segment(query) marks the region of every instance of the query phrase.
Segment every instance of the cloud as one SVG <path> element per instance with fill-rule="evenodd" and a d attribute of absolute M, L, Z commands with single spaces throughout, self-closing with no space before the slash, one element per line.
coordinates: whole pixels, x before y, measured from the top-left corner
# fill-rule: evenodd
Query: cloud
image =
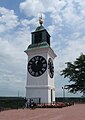
<path fill-rule="evenodd" d="M 75 61 L 76 57 L 78 57 L 81 53 L 85 53 L 84 50 L 85 52 L 85 39 L 84 41 L 85 35 L 85 16 L 85 10 L 84 5 L 85 7 L 85 2 L 80 0 L 60 0 L 62 1 L 57 0 L 53 1 L 49 0 L 38 0 L 39 3 L 40 1 L 43 7 L 41 7 L 43 12 L 44 12 L 46 18 L 46 20 L 48 16 L 49 20 L 47 22 L 48 24 L 47 29 L 49 32 L 51 36 L 51 43 L 52 47 L 56 53 L 57 55 L 57 57 L 55 61 L 55 67 L 56 65 L 55 72 L 57 77 L 58 75 L 59 81 L 61 78 L 59 76 L 60 75 L 60 71 L 64 68 L 65 68 L 65 62 L 67 61 L 71 61 L 71 62 Z M 31 14 L 28 15 L 32 16 L 36 16 L 36 14 L 35 13 L 36 12 L 37 13 L 41 11 L 36 11 L 39 9 L 35 9 L 35 11 L 35 12 L 32 11 L 34 10 L 33 7 L 36 6 L 35 2 L 33 1 L 31 2 L 29 2 L 31 7 L 28 8 L 30 9 L 25 9 L 25 6 L 23 9 L 21 8 L 25 14 L 30 11 Z M 23 3 L 27 4 L 27 0 Z M 22 4 L 22 3 L 20 4 L 21 6 Z M 33 4 L 31 3 L 34 2 Z"/>
<path fill-rule="evenodd" d="M 3 90 L 5 89 L 4 88 L 8 87 L 8 92 L 11 91 L 15 94 L 16 94 L 15 87 L 18 91 L 18 86 L 20 90 L 24 95 L 25 84 L 26 80 L 26 71 L 27 57 L 24 52 L 24 51 L 28 46 L 31 42 L 31 32 L 35 30 L 38 25 L 38 17 L 42 11 L 44 18 L 45 16 L 45 28 L 47 29 L 51 36 L 51 45 L 52 49 L 56 52 L 57 56 L 57 57 L 54 62 L 55 66 L 55 74 L 56 82 L 55 80 L 58 90 L 58 95 L 60 91 L 62 93 L 61 86 L 68 83 L 60 76 L 60 72 L 64 67 L 65 69 L 65 62 L 67 61 L 71 61 L 71 62 L 75 61 L 76 57 L 78 57 L 81 53 L 85 53 L 85 7 L 85 2 L 80 0 L 52 0 L 25 0 L 25 1 L 20 3 L 20 7 L 21 13 L 22 15 L 22 11 L 26 16 L 26 18 L 18 18 L 14 10 L 10 10 L 3 7 L 0 7 L 0 86 L 2 86 Z M 5 93 L 4 91 L 2 92 Z"/>
<path fill-rule="evenodd" d="M 30 17 L 33 16 L 37 16 L 38 13 L 43 12 L 44 12 L 44 7 L 41 1 L 40 3 L 40 0 L 35 0 L 37 1 L 33 0 L 29 1 L 30 0 L 25 0 L 24 2 L 20 3 L 20 7 L 21 11 L 23 11 L 26 15 Z"/>
<path fill-rule="evenodd" d="M 71 40 L 70 37 L 67 42 L 66 40 L 66 45 L 63 49 L 63 45 L 61 50 L 61 48 L 59 49 L 55 48 L 56 54 L 57 54 L 57 58 L 55 60 L 55 65 L 57 69 L 55 69 L 55 73 L 58 73 L 55 75 L 59 75 L 60 74 L 60 70 L 61 72 L 63 68 L 64 69 L 66 67 L 65 62 L 74 62 L 75 61 L 77 57 L 79 57 L 81 53 L 85 54 L 85 36 L 81 37 L 80 38 L 77 34 L 76 38 L 75 36 L 72 36 Z"/>
<path fill-rule="evenodd" d="M 29 44 L 30 44 L 31 34 L 29 33 L 31 33 L 29 24 L 26 23 L 22 24 L 21 20 L 18 19 L 18 16 L 16 16 L 13 10 L 11 10 L 4 8 L 0 8 L 0 15 L 1 13 L 0 22 L 0 26 L 4 26 L 4 27 L 3 31 L 1 27 L 1 31 L 2 30 L 0 34 L 1 35 L 0 38 L 0 88 L 1 90 L 0 95 L 4 95 L 8 94 L 12 95 L 12 92 L 15 96 L 16 95 L 16 91 L 20 90 L 21 94 L 24 95 L 25 91 L 26 72 L 26 62 L 27 57 L 24 51 Z M 8 93 L 4 92 L 7 88 Z"/>
<path fill-rule="evenodd" d="M 63 86 L 67 84 L 69 84 L 71 83 L 68 83 L 68 79 L 64 79 L 63 76 L 60 76 L 61 71 L 66 67 L 66 64 L 64 63 L 68 62 L 72 62 L 73 63 L 76 59 L 77 58 L 79 57 L 81 53 L 85 54 L 85 36 L 83 36 L 83 37 L 72 40 L 73 39 L 68 40 L 66 44 L 68 45 L 63 49 L 61 50 L 60 48 L 60 50 L 55 53 L 57 53 L 57 57 L 54 62 L 55 62 L 55 67 L 56 65 L 55 70 L 55 77 L 56 81 L 55 79 L 56 85 L 57 87 L 55 88 L 59 88 L 57 90 L 56 89 L 57 96 L 61 96 L 61 92 L 59 95 L 59 89 L 61 89 L 61 86 Z M 67 92 L 67 96 L 72 96 L 72 95 Z M 81 94 L 77 94 L 80 96 L 81 96 Z M 74 35 L 73 38 L 75 38 Z"/>
<path fill-rule="evenodd" d="M 23 51 L 19 50 L 21 49 L 19 45 L 19 48 L 17 48 L 17 46 L 13 46 L 15 45 L 11 42 L 9 42 L 6 40 L 1 39 L 0 42 L 0 75 L 1 73 L 0 78 L 0 86 L 4 86 L 3 87 L 3 88 L 1 92 L 0 91 L 0 95 L 14 94 L 11 92 L 15 91 L 15 93 L 17 89 L 19 89 L 19 91 L 22 86 L 23 90 L 21 89 L 21 91 L 24 95 L 25 82 L 22 80 L 27 79 L 24 77 L 26 77 L 25 73 L 26 69 L 25 71 L 26 67 L 25 68 L 26 61 L 24 56 L 24 59 L 21 57 L 26 55 L 24 53 L 24 49 Z M 8 93 L 3 94 L 4 91 L 6 91 L 6 89 L 10 92 Z M 2 88 L 2 87 L 0 87 L 1 88 Z"/>
<path fill-rule="evenodd" d="M 18 24 L 19 26 L 18 17 L 15 15 L 14 10 L 10 10 L 3 7 L 0 7 L 0 33 L 3 32 L 7 31 L 5 30 L 9 30 L 14 29 Z"/>

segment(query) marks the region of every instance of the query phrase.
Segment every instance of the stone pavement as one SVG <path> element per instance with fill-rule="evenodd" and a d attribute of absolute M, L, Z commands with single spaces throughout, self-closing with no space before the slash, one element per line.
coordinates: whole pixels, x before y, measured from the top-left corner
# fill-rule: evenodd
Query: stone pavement
<path fill-rule="evenodd" d="M 75 104 L 75 105 L 62 108 L 38 108 L 33 110 L 27 109 L 10 110 L 0 112 L 0 120 L 85 120 L 85 104 Z"/>

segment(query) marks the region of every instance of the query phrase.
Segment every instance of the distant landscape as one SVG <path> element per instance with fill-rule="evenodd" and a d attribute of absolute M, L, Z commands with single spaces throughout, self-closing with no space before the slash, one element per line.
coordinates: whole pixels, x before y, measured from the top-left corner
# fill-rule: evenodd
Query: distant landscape
<path fill-rule="evenodd" d="M 0 109 L 6 108 L 9 109 L 7 108 L 11 109 L 10 108 L 12 109 L 21 108 L 25 105 L 26 99 L 23 97 L 0 97 Z M 85 97 L 68 97 L 62 98 L 64 97 L 59 97 L 57 98 L 56 96 L 55 101 L 58 102 L 67 102 L 71 103 L 69 102 L 80 103 L 85 103 Z"/>

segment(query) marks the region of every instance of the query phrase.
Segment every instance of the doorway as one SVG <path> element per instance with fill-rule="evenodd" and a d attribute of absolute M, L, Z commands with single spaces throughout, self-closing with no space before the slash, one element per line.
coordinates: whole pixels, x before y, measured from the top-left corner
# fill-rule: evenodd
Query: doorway
<path fill-rule="evenodd" d="M 53 102 L 53 90 L 51 88 L 51 102 Z"/>

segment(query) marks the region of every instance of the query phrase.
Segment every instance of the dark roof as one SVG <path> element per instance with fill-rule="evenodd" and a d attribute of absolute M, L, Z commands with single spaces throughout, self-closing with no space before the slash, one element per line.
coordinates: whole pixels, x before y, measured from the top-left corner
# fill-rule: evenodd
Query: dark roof
<path fill-rule="evenodd" d="M 40 31 L 45 29 L 42 25 L 40 26 L 38 26 L 35 31 Z"/>
<path fill-rule="evenodd" d="M 34 49 L 32 48 L 36 48 L 39 47 L 37 48 L 49 47 L 49 44 L 46 42 L 42 42 L 40 43 L 32 44 L 28 46 L 27 50 Z"/>

